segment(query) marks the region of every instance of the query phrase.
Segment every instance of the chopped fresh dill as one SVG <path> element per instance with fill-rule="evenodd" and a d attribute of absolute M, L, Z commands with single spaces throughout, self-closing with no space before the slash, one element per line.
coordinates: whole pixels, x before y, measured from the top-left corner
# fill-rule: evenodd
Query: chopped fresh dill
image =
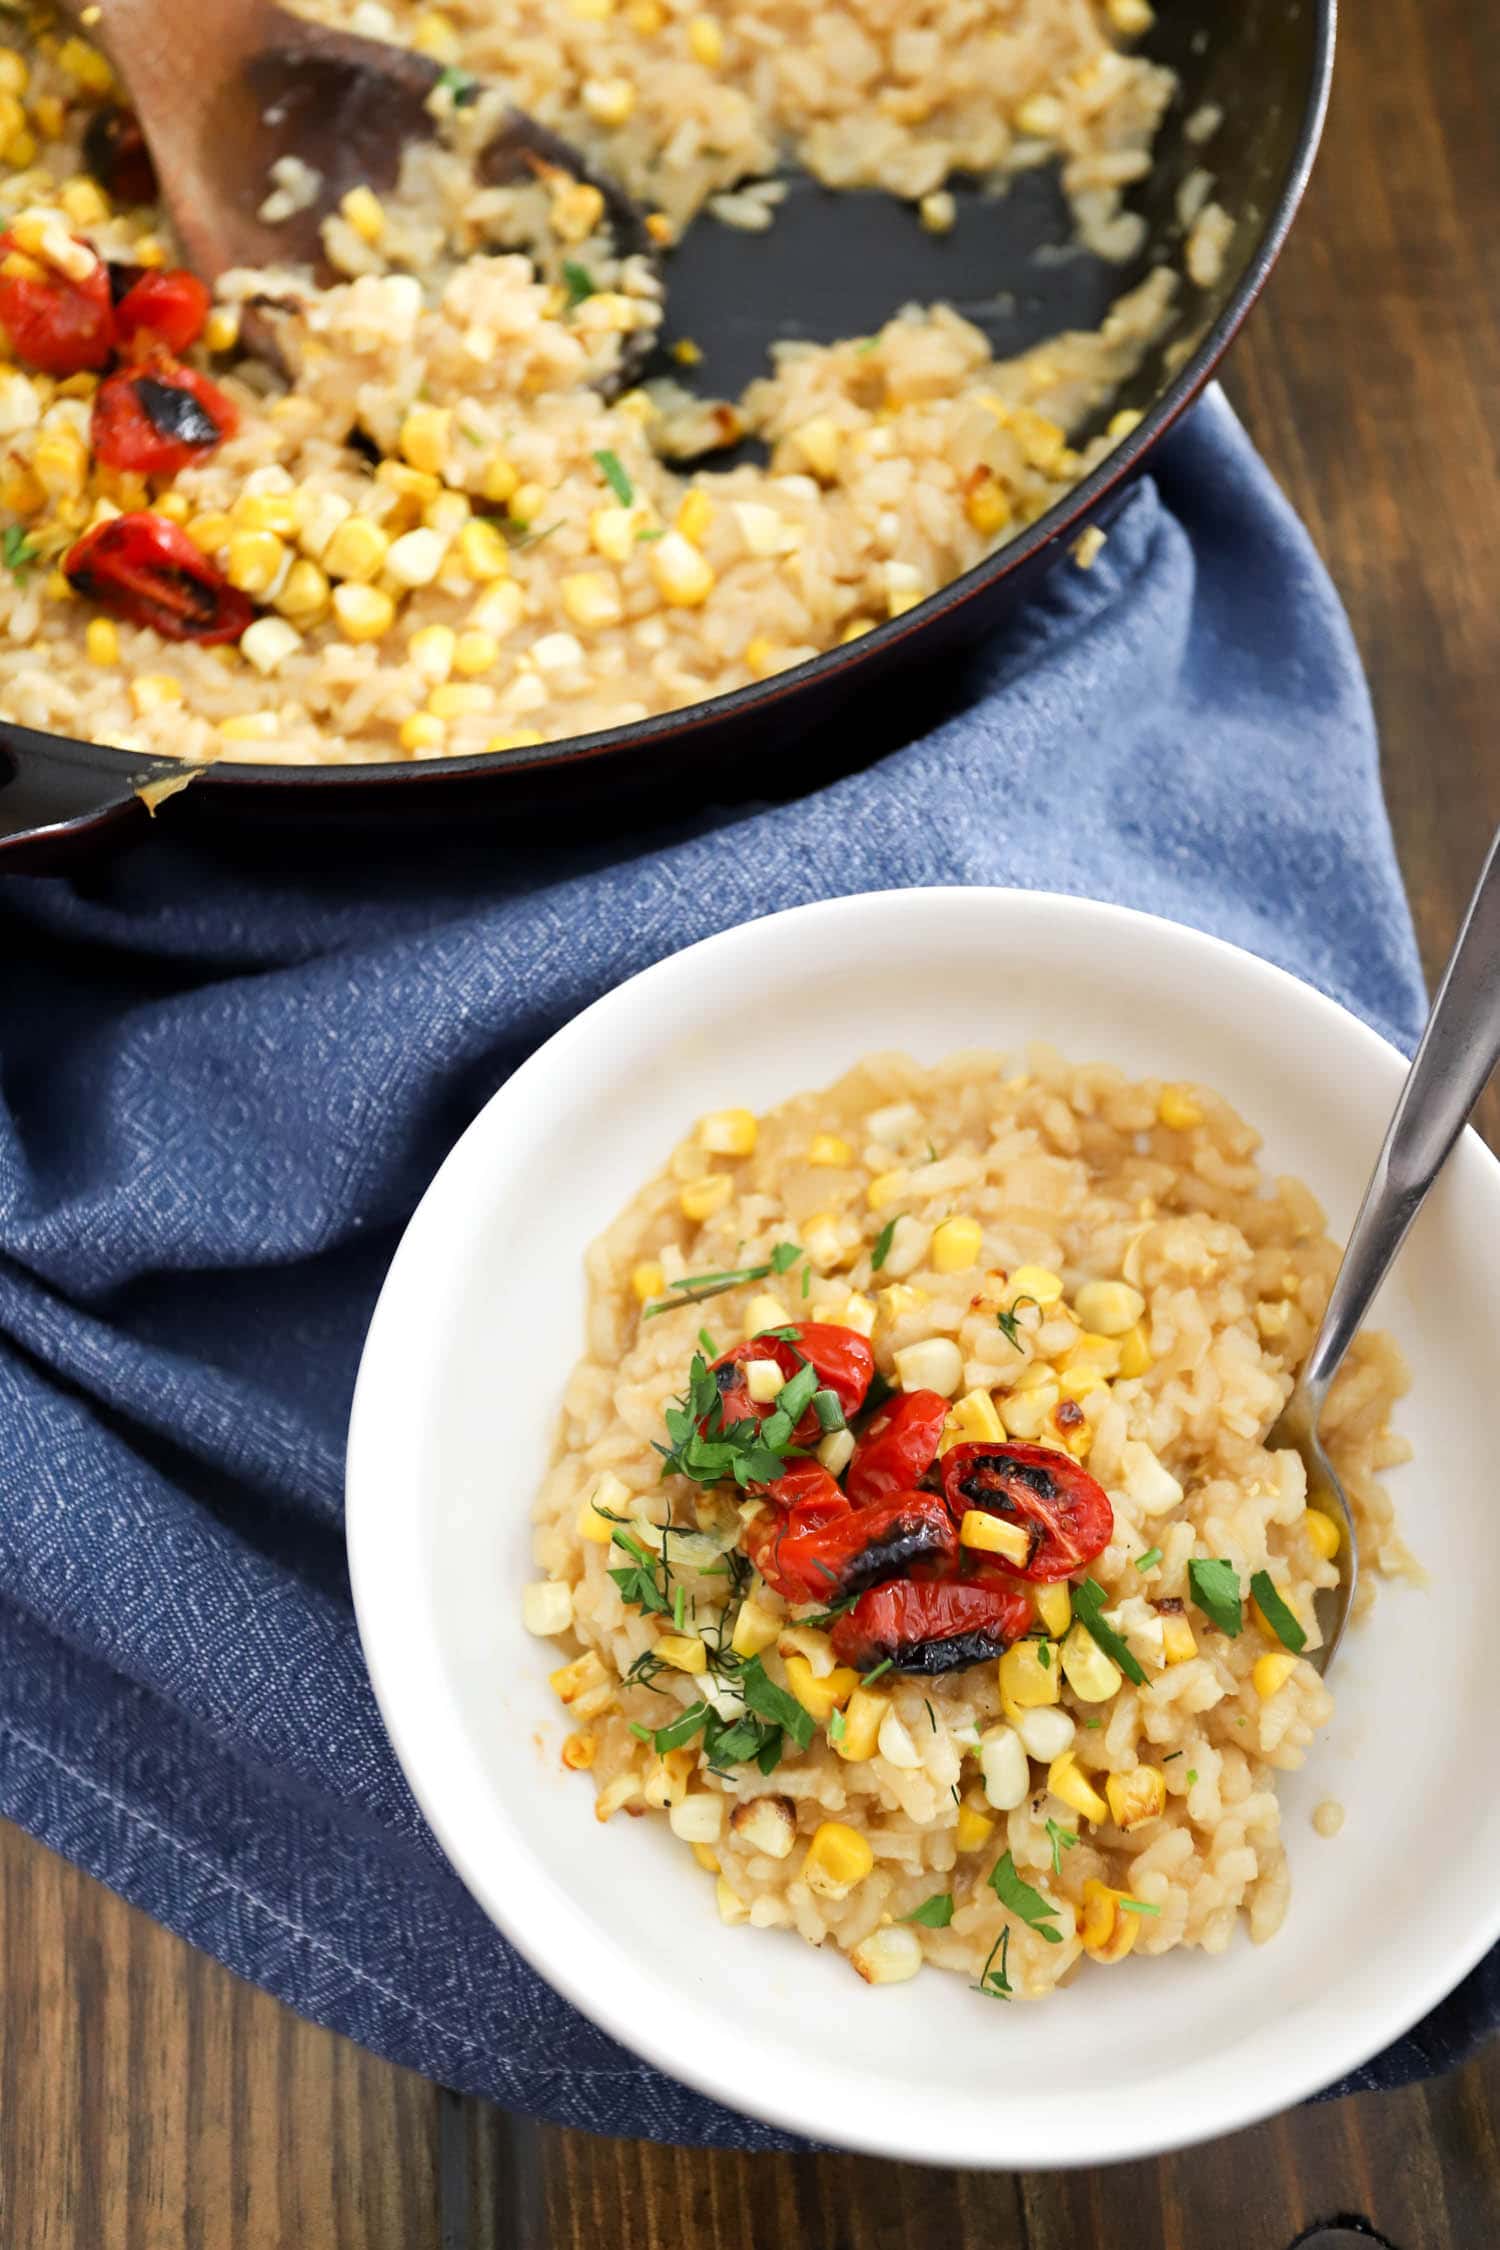
<path fill-rule="evenodd" d="M 1074 1848 L 1080 1840 L 1077 1830 L 1065 1827 L 1049 1817 L 1044 1825 L 1051 1845 L 1053 1874 L 1059 1877 L 1061 1873 L 1061 1856 L 1064 1851 Z"/>
<path fill-rule="evenodd" d="M 997 1325 L 1013 1348 L 1020 1349 L 1017 1318 L 1021 1307 L 1026 1304 L 1031 1304 L 1040 1312 L 1042 1308 L 1035 1297 L 1023 1294 L 1016 1299 L 1009 1309 L 996 1314 Z"/>
<path fill-rule="evenodd" d="M 1010 1931 L 1008 1924 L 1002 1931 L 984 1964 L 977 1990 L 986 1996 L 1006 2000 L 1011 1998 L 1014 1989 L 1007 1974 Z M 993 1966 L 997 1953 L 999 1957 L 999 1968 Z"/>

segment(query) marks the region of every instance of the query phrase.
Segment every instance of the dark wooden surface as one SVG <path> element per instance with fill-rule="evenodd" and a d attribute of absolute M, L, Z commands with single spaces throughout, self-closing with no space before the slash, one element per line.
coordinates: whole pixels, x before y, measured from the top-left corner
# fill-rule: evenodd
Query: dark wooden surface
<path fill-rule="evenodd" d="M 1281 2250 L 1315 2221 L 1364 2220 L 1402 2250 L 1493 2250 L 1500 2242 L 1500 2050 L 1427 2088 L 1304 2111 L 1195 2152 L 1092 2174 L 992 2178 L 849 2159 L 709 2157 L 533 2127 L 452 2097 L 313 2028 L 217 1968 L 11 1829 L 0 1829 L 0 2243 L 4 2250 L 681 2250 L 1231 2250 Z M 1500 18 L 1493 0 L 1368 0 L 1349 9 L 1329 140 L 1309 203 L 1280 272 L 1234 359 L 1230 388 L 1342 585 L 1374 685 L 1394 827 L 1429 967 L 1441 960 L 1500 809 Z M 1484 1123 L 1500 1146 L 1500 1097 L 1492 1090 Z"/>

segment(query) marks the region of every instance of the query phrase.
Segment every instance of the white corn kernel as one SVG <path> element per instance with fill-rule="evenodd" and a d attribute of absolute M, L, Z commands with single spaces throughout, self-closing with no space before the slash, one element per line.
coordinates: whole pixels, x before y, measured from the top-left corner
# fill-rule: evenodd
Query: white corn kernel
<path fill-rule="evenodd" d="M 527 1630 L 540 1637 L 550 1637 L 567 1631 L 572 1624 L 573 1614 L 571 1588 L 563 1581 L 543 1580 L 529 1584 L 523 1593 L 523 1620 Z"/>
<path fill-rule="evenodd" d="M 1027 1755 L 1020 1734 L 1008 1724 L 998 1724 L 986 1730 L 981 1737 L 979 1759 L 987 1801 L 998 1810 L 1013 1810 L 1024 1802 L 1030 1788 L 1030 1771 Z"/>
<path fill-rule="evenodd" d="M 775 1360 L 763 1359 L 745 1362 L 743 1373 L 749 1398 L 756 1404 L 770 1404 L 784 1387 L 787 1379 Z"/>
<path fill-rule="evenodd" d="M 918 1974 L 923 1965 L 923 1948 L 916 1930 L 907 1924 L 898 1923 L 879 1927 L 850 1950 L 849 1959 L 856 1971 L 868 1984 L 881 1985 L 907 1982 Z"/>
<path fill-rule="evenodd" d="M 678 1838 L 691 1844 L 711 1845 L 719 1840 L 722 1832 L 724 1811 L 724 1798 L 716 1792 L 698 1791 L 684 1796 L 681 1801 L 670 1808 L 668 1815 L 669 1826 Z"/>
<path fill-rule="evenodd" d="M 1075 1723 L 1069 1713 L 1057 1706 L 1042 1706 L 1018 1711 L 1015 1722 L 1016 1730 L 1028 1755 L 1045 1764 L 1062 1755 L 1071 1747 L 1075 1737 Z"/>
<path fill-rule="evenodd" d="M 909 1346 L 893 1355 L 898 1382 L 903 1391 L 931 1390 L 943 1397 L 953 1397 L 960 1387 L 963 1377 L 963 1359 L 959 1347 L 950 1337 L 934 1337 Z"/>
<path fill-rule="evenodd" d="M 904 1770 L 916 1770 L 922 1765 L 922 1756 L 910 1731 L 893 1708 L 886 1711 L 881 1723 L 878 1738 L 879 1753 L 890 1764 Z"/>
<path fill-rule="evenodd" d="M 846 1429 L 830 1432 L 820 1443 L 817 1449 L 817 1458 L 821 1465 L 836 1477 L 842 1474 L 852 1457 L 855 1449 L 855 1440 L 852 1433 Z"/>
<path fill-rule="evenodd" d="M 278 617 L 263 617 L 255 620 L 242 634 L 239 645 L 242 654 L 262 676 L 271 676 L 290 657 L 296 654 L 303 646 L 302 637 L 291 624 Z"/>
<path fill-rule="evenodd" d="M 759 1334 L 791 1325 L 791 1316 L 780 1302 L 768 1294 L 764 1293 L 752 1297 L 745 1310 L 742 1326 L 743 1339 L 749 1341 Z"/>

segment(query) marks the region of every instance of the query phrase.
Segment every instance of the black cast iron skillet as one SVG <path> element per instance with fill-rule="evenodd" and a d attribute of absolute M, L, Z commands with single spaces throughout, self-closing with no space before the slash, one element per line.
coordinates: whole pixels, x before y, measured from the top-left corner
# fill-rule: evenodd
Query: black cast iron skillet
<path fill-rule="evenodd" d="M 833 195 L 797 177 L 774 227 L 765 235 L 734 235 L 702 219 L 667 265 L 671 337 L 691 337 L 706 353 L 699 377 L 716 393 L 732 395 L 765 365 L 770 342 L 795 335 L 827 340 L 869 332 L 903 302 L 947 300 L 978 322 L 1005 356 L 1066 327 L 1094 328 L 1113 299 L 1157 261 L 1181 257 L 1176 192 L 1187 173 L 1205 163 L 1237 228 L 1221 277 L 1207 292 L 1184 287 L 1176 325 L 1115 403 L 1144 410 L 1143 424 L 1094 474 L 1015 541 L 898 620 L 791 672 L 678 712 L 593 736 L 490 757 L 372 766 L 206 768 L 169 806 L 174 824 L 306 833 L 311 829 L 410 826 L 414 841 L 485 814 L 541 821 L 568 804 L 570 825 L 671 794 L 677 802 L 793 792 L 827 771 L 861 763 L 933 718 L 955 678 L 955 658 L 1011 610 L 1089 523 L 1106 525 L 1165 432 L 1205 384 L 1265 282 L 1300 201 L 1322 127 L 1332 63 L 1336 0 L 1158 0 L 1158 21 L 1144 48 L 1176 70 L 1181 88 L 1135 205 L 1148 218 L 1148 249 L 1132 269 L 1068 253 L 1069 220 L 1052 172 L 1021 175 L 1001 201 L 959 186 L 959 224 L 944 238 L 922 233 L 910 207 L 876 194 Z M 0 724 L 0 868 L 60 867 L 145 829 L 139 784 L 183 771 L 180 765 Z M 1204 149 L 1183 128 L 1209 102 L 1224 120 Z"/>

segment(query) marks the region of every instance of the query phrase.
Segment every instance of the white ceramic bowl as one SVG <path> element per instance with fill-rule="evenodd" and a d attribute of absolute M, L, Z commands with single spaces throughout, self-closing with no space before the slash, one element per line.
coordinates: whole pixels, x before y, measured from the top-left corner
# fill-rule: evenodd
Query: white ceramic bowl
<path fill-rule="evenodd" d="M 730 1103 L 760 1107 L 832 1080 L 865 1051 L 902 1046 L 928 1061 L 959 1045 L 1053 1041 L 1075 1059 L 1212 1084 L 1263 1131 L 1268 1167 L 1307 1179 L 1341 1234 L 1351 1220 L 1405 1069 L 1397 1053 L 1338 1006 L 1253 957 L 1176 925 L 1073 898 L 988 890 L 933 890 L 866 896 L 798 909 L 721 935 L 647 970 L 582 1014 L 516 1073 L 464 1134 L 416 1212 L 379 1301 L 359 1378 L 348 1454 L 348 1532 L 360 1629 L 382 1711 L 413 1789 L 455 1866 L 493 1920 L 546 1978 L 620 2041 L 730 2106 L 832 2143 L 930 2162 L 1028 2168 L 1136 2157 L 1242 2126 L 1335 2081 L 1431 2009 L 1500 1935 L 1500 1736 L 1489 1724 L 1500 1561 L 1492 1507 L 1500 1422 L 1494 1339 L 1500 1332 L 1500 1168 L 1471 1133 L 1460 1144 L 1378 1308 L 1411 1360 L 1413 1387 L 1399 1414 L 1417 1461 L 1392 1477 L 1405 1531 L 1431 1574 L 1432 1592 L 1386 1590 L 1335 1668 L 1338 1711 L 1303 1772 L 1280 1783 L 1295 1895 L 1282 1932 L 1263 1950 L 1242 1939 L 1221 1959 L 1185 1952 L 1088 1974 L 1040 2006 L 995 2004 L 935 1970 L 900 1988 L 867 1989 L 836 1952 L 717 1921 L 711 1885 L 658 1820 L 594 1823 L 590 1785 L 560 1767 L 561 1713 L 545 1682 L 557 1654 L 521 1629 L 518 1596 L 531 1571 L 529 1505 L 546 1462 L 562 1383 L 582 1344 L 584 1245 L 618 1212 L 699 1112 Z M 1328 1796 L 1348 1807 L 1338 1839 L 1316 1837 L 1309 1815 Z"/>

